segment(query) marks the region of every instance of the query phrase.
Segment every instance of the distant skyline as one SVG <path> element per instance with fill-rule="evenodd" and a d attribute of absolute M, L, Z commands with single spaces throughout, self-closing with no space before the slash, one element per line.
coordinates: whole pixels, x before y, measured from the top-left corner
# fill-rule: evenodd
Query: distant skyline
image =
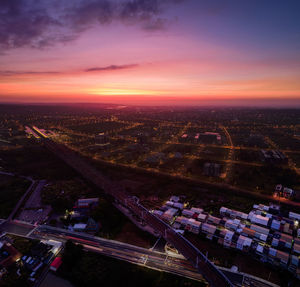
<path fill-rule="evenodd" d="M 300 106 L 300 1 L 252 0 L 239 1 L 193 0 L 52 0 L 1 0 L 0 5 L 0 102 L 43 103 L 94 102 L 147 105 L 199 105 L 204 104 L 264 106 Z"/>

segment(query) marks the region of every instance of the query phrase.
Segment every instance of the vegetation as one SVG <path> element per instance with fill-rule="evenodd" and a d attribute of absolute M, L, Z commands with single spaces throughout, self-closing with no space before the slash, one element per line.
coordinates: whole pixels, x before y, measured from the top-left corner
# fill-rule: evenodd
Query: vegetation
<path fill-rule="evenodd" d="M 101 195 L 101 191 L 91 188 L 78 179 L 71 179 L 73 180 L 59 181 L 50 184 L 42 190 L 42 202 L 47 205 L 51 205 L 54 211 L 58 213 L 63 213 L 67 210 L 71 211 L 75 203 L 79 198 L 98 197 Z M 98 235 L 109 238 L 114 238 L 121 230 L 124 224 L 127 220 L 123 214 L 119 211 L 107 200 L 103 198 L 99 198 L 99 203 L 97 207 L 91 211 L 90 215 L 96 222 L 100 223 L 100 230 Z M 74 223 L 77 220 L 72 220 L 61 218 L 64 224 Z M 52 221 L 51 224 L 55 225 L 56 221 Z"/>
<path fill-rule="evenodd" d="M 100 223 L 101 227 L 99 234 L 101 236 L 109 238 L 115 238 L 115 237 L 121 230 L 124 224 L 128 221 L 122 213 L 114 207 L 111 203 L 104 199 L 100 198 L 99 201 L 99 205 L 92 211 L 91 216 L 93 219 Z"/>
<path fill-rule="evenodd" d="M 97 194 L 86 185 L 82 181 L 78 179 L 71 179 L 67 180 L 62 180 L 51 183 L 42 190 L 42 200 L 43 204 L 47 205 L 51 205 L 55 212 L 62 212 L 66 210 L 66 209 L 71 210 L 74 205 L 75 201 L 80 198 L 89 197 L 95 197 L 99 196 L 99 191 Z"/>
<path fill-rule="evenodd" d="M 39 243 L 39 240 L 35 240 L 22 237 L 13 235 L 9 235 L 13 240 L 13 244 L 16 249 L 23 254 L 27 254 L 30 253 L 30 252 L 35 245 Z"/>
<path fill-rule="evenodd" d="M 32 140 L 27 140 L 24 145 L 14 148 L 7 150 L 0 150 L 0 157 L 2 160 L 2 167 L 6 170 L 10 170 L 19 173 L 20 175 L 24 175 L 33 176 L 34 178 L 56 180 L 63 180 L 72 178 L 75 174 L 75 172 L 65 164 L 57 158 L 40 143 L 36 141 Z"/>
<path fill-rule="evenodd" d="M 157 286 L 164 287 L 173 286 L 171 287 L 188 286 L 201 286 L 201 283 L 194 281 L 185 279 L 177 276 L 148 269 L 136 266 L 97 254 L 84 252 L 82 246 L 73 244 L 70 240 L 66 244 L 62 259 L 63 259 L 63 263 L 59 271 L 59 275 L 68 280 L 75 286 L 81 287 L 92 286 L 122 286 L 126 281 L 126 286 L 136 286 L 153 287 Z"/>
<path fill-rule="evenodd" d="M 259 191 L 271 194 L 274 189 L 276 184 L 283 184 L 284 186 L 293 187 L 299 184 L 300 179 L 296 172 L 293 170 L 273 165 L 267 165 L 259 167 L 256 166 L 246 167 L 242 165 L 234 165 L 234 169 L 232 181 L 233 184 L 250 189 Z"/>
<path fill-rule="evenodd" d="M 0 218 L 4 218 L 8 217 L 10 213 L 13 209 L 14 207 L 30 185 L 29 181 L 25 179 L 17 177 L 6 176 L 0 175 Z"/>
<path fill-rule="evenodd" d="M 25 274 L 21 274 L 21 276 L 18 276 L 17 272 L 16 274 L 17 269 L 15 268 L 11 268 L 8 273 L 3 276 L 0 281 L 0 287 L 27 287 L 32 286 L 27 279 L 29 275 Z"/>

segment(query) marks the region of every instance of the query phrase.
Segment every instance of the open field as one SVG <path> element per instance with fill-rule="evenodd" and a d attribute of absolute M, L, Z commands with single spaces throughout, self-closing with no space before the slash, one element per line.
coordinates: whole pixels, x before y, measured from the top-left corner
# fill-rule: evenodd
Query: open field
<path fill-rule="evenodd" d="M 276 166 L 269 165 L 263 166 L 250 166 L 246 167 L 238 164 L 234 164 L 233 169 L 234 169 L 231 181 L 232 184 L 237 186 L 244 187 L 255 192 L 260 192 L 270 194 L 274 191 L 274 187 L 278 184 L 282 184 L 285 186 L 290 186 L 295 187 L 298 185 L 300 178 L 298 174 L 293 170 Z"/>
<path fill-rule="evenodd" d="M 22 178 L 2 175 L 0 173 L 0 218 L 7 218 L 12 211 L 15 206 L 22 196 L 26 191 L 30 185 L 31 183 L 30 181 Z"/>
<path fill-rule="evenodd" d="M 0 150 L 1 166 L 6 170 L 16 172 L 21 175 L 33 176 L 33 178 L 42 179 L 66 179 L 70 178 L 74 176 L 74 172 L 68 167 L 64 164 L 60 162 L 54 157 L 42 146 L 38 142 L 31 140 L 27 140 L 25 145 L 7 150 Z"/>

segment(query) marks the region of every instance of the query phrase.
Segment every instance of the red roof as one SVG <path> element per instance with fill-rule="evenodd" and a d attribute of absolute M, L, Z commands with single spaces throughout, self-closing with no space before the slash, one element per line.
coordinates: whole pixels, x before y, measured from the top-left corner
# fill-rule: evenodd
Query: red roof
<path fill-rule="evenodd" d="M 59 268 L 62 263 L 62 261 L 61 257 L 56 257 L 53 261 L 50 266 L 51 267 L 56 270 Z"/>

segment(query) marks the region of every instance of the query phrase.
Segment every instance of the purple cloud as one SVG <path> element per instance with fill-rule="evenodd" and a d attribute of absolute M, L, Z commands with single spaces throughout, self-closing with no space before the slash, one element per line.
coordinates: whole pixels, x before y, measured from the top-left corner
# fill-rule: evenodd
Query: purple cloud
<path fill-rule="evenodd" d="M 85 72 L 93 72 L 110 71 L 121 70 L 125 69 L 129 69 L 134 68 L 138 66 L 138 64 L 129 64 L 125 65 L 113 65 L 102 67 L 94 67 L 86 69 Z"/>
<path fill-rule="evenodd" d="M 182 2 L 182 0 L 126 0 L 122 1 L 116 0 L 68 0 L 52 1 L 42 0 L 38 1 L 30 0 L 0 0 L 0 48 L 2 53 L 12 48 L 25 47 L 41 48 L 50 46 L 59 43 L 63 43 L 71 41 L 75 39 L 83 32 L 93 26 L 109 24 L 114 21 L 119 21 L 128 24 L 138 25 L 142 28 L 148 31 L 163 29 L 167 20 L 162 15 L 165 10 L 168 6 Z"/>

